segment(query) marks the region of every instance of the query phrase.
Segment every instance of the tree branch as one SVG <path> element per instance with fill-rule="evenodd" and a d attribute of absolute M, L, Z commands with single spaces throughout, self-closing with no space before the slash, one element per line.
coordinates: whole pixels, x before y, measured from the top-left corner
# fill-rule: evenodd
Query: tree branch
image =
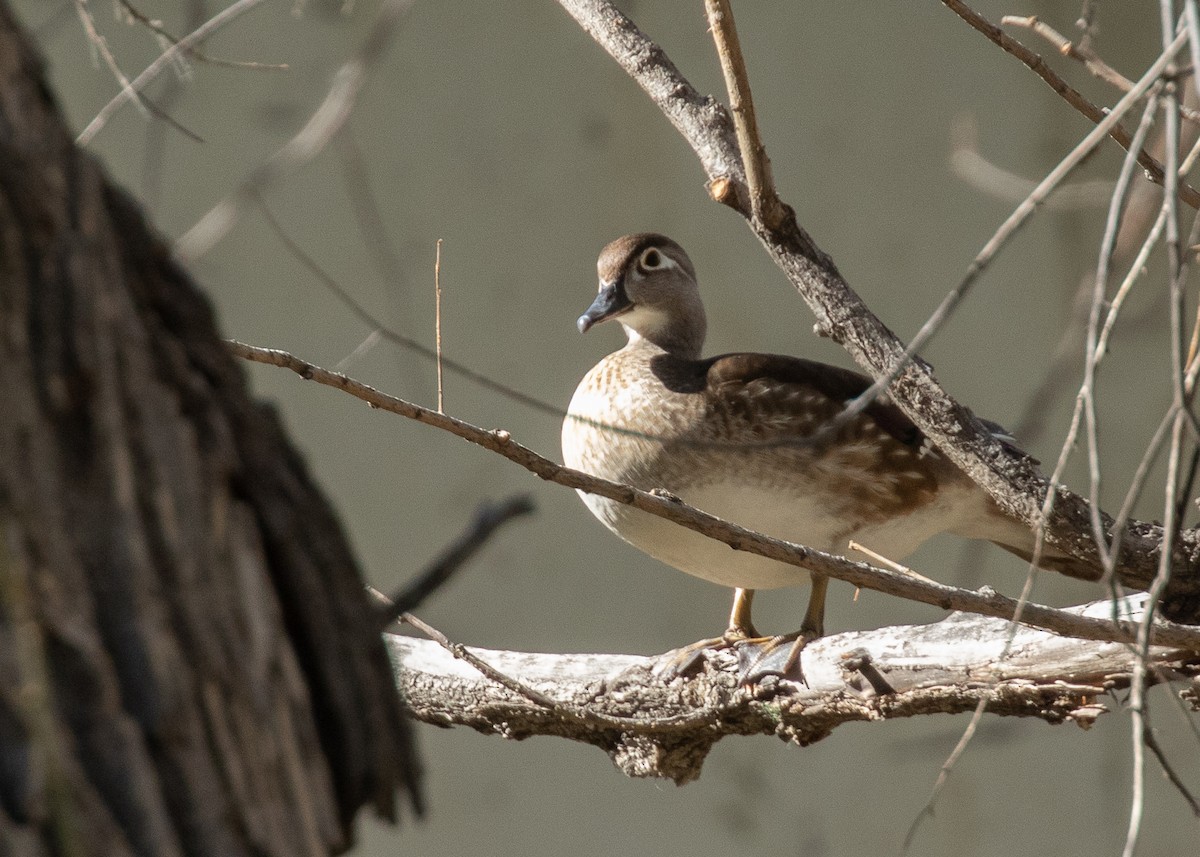
<path fill-rule="evenodd" d="M 778 228 L 788 215 L 777 194 L 771 174 L 770 165 L 758 128 L 748 75 L 729 0 L 706 0 L 706 11 L 729 95 L 737 139 L 747 180 L 752 219 L 763 222 L 770 229 Z"/>
<path fill-rule="evenodd" d="M 477 509 L 470 527 L 443 551 L 434 562 L 408 583 L 380 611 L 381 626 L 385 627 L 403 614 L 414 610 L 430 595 L 438 589 L 470 559 L 475 555 L 500 527 L 516 518 L 533 513 L 535 507 L 529 495 L 513 495 L 498 503 L 486 502 Z"/>
<path fill-rule="evenodd" d="M 820 740 L 842 723 L 974 710 L 982 698 L 989 712 L 1006 716 L 1038 717 L 1052 723 L 1074 722 L 1085 728 L 1109 708 L 1098 698 L 1127 686 L 1135 655 L 1121 644 L 1077 641 L 1030 629 L 1019 629 L 1009 658 L 997 659 L 1011 630 L 1006 621 L 958 614 L 931 625 L 895 627 L 825 637 L 810 644 L 803 652 L 806 685 L 774 679 L 750 689 L 738 687 L 735 657 L 719 653 L 699 674 L 682 682 L 660 668 L 671 659 L 599 654 L 554 655 L 473 650 L 473 656 L 524 686 L 537 688 L 537 696 L 500 685 L 431 642 L 387 634 L 402 695 L 411 713 L 422 721 L 443 726 L 460 725 L 518 740 L 535 735 L 555 735 L 599 746 L 629 776 L 671 778 L 681 785 L 698 777 L 706 754 L 717 741 L 728 735 L 772 734 L 804 746 Z M 1160 676 L 1182 678 L 1198 674 L 1195 658 L 1156 647 L 1150 657 Z M 1101 616 L 1113 607 L 1108 601 L 1069 611 L 1081 618 L 1087 611 Z"/>
<path fill-rule="evenodd" d="M 513 440 L 507 431 L 484 429 L 453 417 L 386 394 L 339 373 L 331 372 L 286 352 L 227 341 L 232 353 L 244 359 L 289 369 L 301 377 L 346 392 L 376 408 L 439 428 L 506 457 L 544 480 L 612 499 L 674 522 L 740 550 L 771 558 L 872 590 L 936 606 L 1010 620 L 1016 613 L 1018 603 L 986 587 L 978 592 L 953 587 L 860 562 L 760 534 L 687 505 L 678 500 L 596 477 L 558 464 Z M 1135 639 L 1136 627 L 1127 621 L 1115 624 L 1109 620 L 1071 614 L 1061 610 L 1029 603 L 1022 605 L 1021 622 L 1078 638 L 1130 642 Z M 1200 629 L 1158 619 L 1153 626 L 1154 642 L 1200 652 Z"/>
<path fill-rule="evenodd" d="M 175 250 L 180 257 L 191 260 L 203 255 L 232 229 L 245 206 L 285 176 L 312 161 L 347 123 L 356 105 L 360 94 L 383 58 L 401 21 L 411 7 L 413 0 L 385 0 L 378 10 L 371 28 L 358 51 L 338 68 L 324 97 L 299 131 L 263 162 L 232 192 L 210 209 L 177 240 Z"/>
<path fill-rule="evenodd" d="M 943 0 L 944 4 L 973 28 L 1006 52 L 1018 59 L 1047 84 L 1052 90 L 1093 123 L 1099 124 L 1108 115 L 1105 110 L 1089 100 L 1051 69 L 1039 55 L 1018 42 L 960 0 Z M 1140 146 L 1137 150 L 1137 161 L 1143 168 L 1147 177 L 1156 184 L 1165 185 L 1165 175 L 1163 165 Z M 1180 199 L 1194 209 L 1200 208 L 1200 193 L 1185 182 L 1180 182 L 1177 191 Z M 1131 136 L 1125 128 L 1118 124 L 1111 129 L 1109 136 L 1127 152 L 1131 147 Z"/>

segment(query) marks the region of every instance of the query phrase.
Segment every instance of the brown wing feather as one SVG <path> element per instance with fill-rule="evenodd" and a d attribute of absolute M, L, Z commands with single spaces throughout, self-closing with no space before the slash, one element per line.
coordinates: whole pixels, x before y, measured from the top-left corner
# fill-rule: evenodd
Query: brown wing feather
<path fill-rule="evenodd" d="M 652 359 L 651 369 L 667 390 L 689 396 L 704 411 L 680 442 L 722 447 L 727 469 L 766 474 L 806 474 L 814 490 L 828 496 L 830 512 L 845 517 L 848 531 L 919 507 L 935 498 L 941 480 L 954 478 L 954 468 L 931 450 L 918 428 L 896 406 L 880 399 L 816 447 L 803 442 L 840 413 L 847 402 L 869 387 L 869 379 L 857 373 L 797 358 L 769 354 L 737 353 L 696 361 L 665 355 Z"/>
<path fill-rule="evenodd" d="M 812 409 L 820 422 L 829 419 L 870 386 L 870 379 L 856 372 L 803 359 L 779 355 L 748 353 L 734 353 L 703 360 L 706 385 L 711 394 L 722 398 L 739 395 L 739 389 L 758 389 L 764 394 L 773 389 L 775 398 L 790 397 L 797 400 L 797 406 Z M 882 396 L 867 407 L 864 415 L 890 437 L 907 447 L 920 450 L 925 441 L 922 431 L 897 407 Z M 814 423 L 812 431 L 820 427 Z"/>

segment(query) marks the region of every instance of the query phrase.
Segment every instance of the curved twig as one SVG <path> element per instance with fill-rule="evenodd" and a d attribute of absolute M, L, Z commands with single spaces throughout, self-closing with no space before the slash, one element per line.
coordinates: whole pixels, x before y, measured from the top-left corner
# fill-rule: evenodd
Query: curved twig
<path fill-rule="evenodd" d="M 1006 52 L 1018 59 L 1046 83 L 1051 89 L 1092 122 L 1098 124 L 1108 115 L 1107 111 L 1089 100 L 1046 65 L 1041 56 L 1025 47 L 960 0 L 941 0 L 944 4 L 973 28 Z M 1163 165 L 1143 149 L 1137 149 L 1137 161 L 1144 169 L 1148 178 L 1156 184 L 1164 185 L 1166 180 Z M 1200 191 L 1181 181 L 1178 187 L 1179 198 L 1192 208 L 1200 208 Z M 1108 131 L 1108 136 L 1124 149 L 1129 150 L 1131 146 L 1130 132 L 1117 123 Z"/>

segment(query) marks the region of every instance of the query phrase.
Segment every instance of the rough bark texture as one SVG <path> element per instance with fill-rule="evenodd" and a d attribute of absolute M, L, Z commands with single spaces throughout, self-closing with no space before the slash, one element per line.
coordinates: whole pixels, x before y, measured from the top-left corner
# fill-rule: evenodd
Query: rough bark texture
<path fill-rule="evenodd" d="M 1005 716 L 1035 717 L 1054 723 L 1073 722 L 1085 728 L 1119 702 L 1113 691 L 1128 686 L 1135 657 L 1125 644 L 1077 640 L 1023 627 L 1016 631 L 1009 654 L 1002 656 L 1011 628 L 1007 621 L 955 613 L 940 623 L 839 634 L 812 642 L 802 654 L 805 683 L 769 678 L 751 690 L 737 685 L 738 664 L 730 653 L 720 653 L 695 675 L 681 678 L 661 668 L 672 663 L 671 656 L 652 658 L 624 655 L 546 655 L 470 649 L 486 664 L 533 691 L 527 695 L 505 688 L 431 641 L 392 636 L 388 643 L 405 670 L 397 676 L 407 705 L 418 719 L 443 726 L 459 725 L 517 740 L 536 735 L 555 735 L 595 745 L 609 754 L 616 766 L 630 776 L 670 778 L 681 784 L 699 777 L 705 756 L 716 742 L 729 735 L 771 734 L 802 746 L 821 740 L 842 723 L 972 711 L 984 699 L 988 713 Z M 1194 680 L 1183 694 L 1195 708 L 1200 659 L 1192 652 L 1154 646 L 1149 653 L 1151 679 Z M 1094 616 L 1112 615 L 1113 604 L 1106 602 L 1071 611 Z M 786 645 L 772 654 L 762 666 L 779 668 L 788 653 Z M 1130 600 L 1133 621 L 1142 613 L 1144 594 Z"/>
<path fill-rule="evenodd" d="M 75 148 L 47 88 L 39 60 L 0 2 L 0 854 L 325 855 L 349 846 L 349 821 L 364 803 L 391 818 L 398 786 L 415 795 L 415 764 L 382 644 L 353 559 L 337 523 L 270 410 L 250 400 L 243 377 L 218 337 L 211 310 L 127 197 L 113 187 L 93 160 Z"/>

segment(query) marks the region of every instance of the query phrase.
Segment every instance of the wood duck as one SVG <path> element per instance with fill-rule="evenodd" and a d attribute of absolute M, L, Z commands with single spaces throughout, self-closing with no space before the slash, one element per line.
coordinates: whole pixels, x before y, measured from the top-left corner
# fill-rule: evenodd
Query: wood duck
<path fill-rule="evenodd" d="M 860 415 L 814 442 L 805 442 L 871 384 L 867 377 L 841 368 L 790 356 L 744 352 L 702 358 L 707 323 L 692 262 L 679 244 L 660 234 L 644 233 L 622 237 L 605 246 L 598 259 L 599 295 L 577 322 L 580 332 L 613 318 L 622 325 L 629 341 L 586 373 L 571 401 L 562 431 L 563 460 L 573 468 L 645 490 L 663 490 L 706 512 L 766 534 L 836 554 L 846 554 L 850 539 L 899 561 L 942 531 L 992 542 L 1027 559 L 1034 553 L 1034 534 L 1023 524 L 1006 516 L 989 497 L 937 449 L 899 408 L 881 396 Z M 736 589 L 725 642 L 730 645 L 757 638 L 750 611 L 753 590 L 813 584 L 809 605 L 787 667 L 795 666 L 804 642 L 822 634 L 827 581 L 797 567 L 736 550 L 671 522 L 608 499 L 580 491 L 584 503 L 608 529 L 652 557 L 692 575 Z M 1078 561 L 1045 546 L 1041 565 L 1051 568 Z"/>

